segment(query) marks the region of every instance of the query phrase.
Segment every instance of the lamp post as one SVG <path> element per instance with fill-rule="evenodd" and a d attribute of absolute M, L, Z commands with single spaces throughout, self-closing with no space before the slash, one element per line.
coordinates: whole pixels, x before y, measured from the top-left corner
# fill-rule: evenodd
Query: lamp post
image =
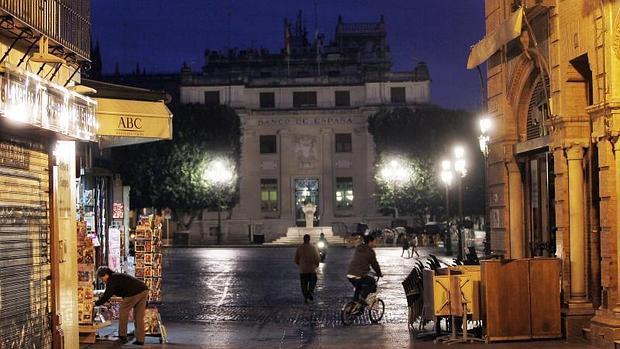
<path fill-rule="evenodd" d="M 446 256 L 452 256 L 452 243 L 450 229 L 450 218 L 449 195 L 449 187 L 451 183 L 453 178 L 452 165 L 450 160 L 442 160 L 442 166 L 441 179 L 444 184 L 445 189 L 446 209 L 446 227 L 447 229 L 445 238 L 446 252 Z"/>
<path fill-rule="evenodd" d="M 458 177 L 458 196 L 459 221 L 457 226 L 458 228 L 458 249 L 457 258 L 463 259 L 463 246 L 462 227 L 464 222 L 463 213 L 463 201 L 462 184 L 462 180 L 467 174 L 466 162 L 465 157 L 465 149 L 461 146 L 456 146 L 454 149 L 454 154 L 455 158 L 454 163 L 454 169 Z"/>
<path fill-rule="evenodd" d="M 480 118 L 479 124 L 481 135 L 478 137 L 480 149 L 484 158 L 484 169 L 483 173 L 484 193 L 484 208 L 485 212 L 484 225 L 485 236 L 484 249 L 485 257 L 491 254 L 491 241 L 489 220 L 490 216 L 489 214 L 488 191 L 487 175 L 489 148 L 488 146 L 490 139 L 488 132 L 492 126 L 491 119 L 487 116 Z"/>
<path fill-rule="evenodd" d="M 225 190 L 232 183 L 234 176 L 232 166 L 221 159 L 215 159 L 208 164 L 204 174 L 204 179 L 218 191 Z M 221 222 L 222 200 L 222 195 L 217 195 L 218 218 L 217 229 L 217 244 L 221 244 Z"/>
<path fill-rule="evenodd" d="M 398 218 L 398 209 L 396 203 L 396 190 L 397 186 L 402 184 L 406 182 L 410 179 L 411 175 L 409 170 L 404 166 L 400 160 L 396 159 L 393 159 L 383 165 L 381 169 L 379 174 L 382 180 L 390 184 L 392 191 L 392 195 L 394 203 L 394 219 Z"/>

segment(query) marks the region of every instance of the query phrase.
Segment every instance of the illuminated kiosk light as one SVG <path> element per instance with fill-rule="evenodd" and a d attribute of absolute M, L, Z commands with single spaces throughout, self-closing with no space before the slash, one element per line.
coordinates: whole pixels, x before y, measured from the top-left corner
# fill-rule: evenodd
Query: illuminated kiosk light
<path fill-rule="evenodd" d="M 71 163 L 75 158 L 75 142 L 71 141 L 57 141 L 53 154 L 59 162 L 66 164 Z"/>
<path fill-rule="evenodd" d="M 4 91 L 5 99 L 0 102 L 0 109 L 2 116 L 15 121 L 32 125 L 80 139 L 94 141 L 96 133 L 96 119 L 95 114 L 96 102 L 90 98 L 69 90 L 62 86 L 43 79 L 37 75 L 21 69 L 6 64 L 2 66 L 6 72 L 0 83 L 0 88 Z"/>

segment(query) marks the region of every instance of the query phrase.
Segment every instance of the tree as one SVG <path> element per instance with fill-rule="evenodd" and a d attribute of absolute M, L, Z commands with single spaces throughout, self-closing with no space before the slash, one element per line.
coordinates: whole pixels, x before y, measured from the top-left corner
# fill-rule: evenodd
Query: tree
<path fill-rule="evenodd" d="M 393 212 L 396 219 L 399 211 L 411 215 L 418 224 L 424 224 L 427 212 L 427 208 L 432 207 L 440 201 L 440 197 L 435 184 L 435 177 L 432 172 L 427 170 L 428 164 L 426 159 L 415 158 L 402 155 L 398 155 L 386 153 L 380 155 L 375 178 L 378 190 L 376 197 L 379 205 L 384 213 Z M 402 175 L 397 173 L 402 171 Z"/>
<path fill-rule="evenodd" d="M 445 210 L 441 194 L 442 184 L 438 182 L 439 160 L 452 157 L 452 147 L 456 144 L 463 144 L 467 149 L 469 174 L 463 180 L 465 214 L 482 213 L 484 200 L 482 181 L 483 160 L 477 145 L 474 117 L 473 113 L 459 110 L 450 110 L 432 105 L 423 105 L 414 107 L 383 108 L 369 118 L 368 127 L 376 145 L 379 162 L 391 156 L 401 156 L 409 161 L 415 181 L 409 185 L 390 193 L 393 189 L 378 180 L 378 191 L 377 196 L 380 207 L 386 211 L 396 206 L 401 212 L 412 215 L 419 222 L 423 221 L 426 214 L 441 214 Z"/>
<path fill-rule="evenodd" d="M 214 185 L 205 179 L 205 172 L 209 163 L 215 159 L 225 159 L 233 168 L 233 173 L 238 166 L 240 155 L 240 119 L 233 110 L 225 106 L 208 106 L 197 104 L 174 104 L 169 107 L 173 113 L 173 140 L 116 148 L 112 154 L 117 173 L 121 174 L 123 181 L 131 186 L 131 200 L 132 208 L 150 207 L 173 209 L 179 221 L 187 229 L 203 209 L 215 210 L 221 207 L 231 207 L 238 201 L 238 184 L 235 176 L 229 185 Z"/>

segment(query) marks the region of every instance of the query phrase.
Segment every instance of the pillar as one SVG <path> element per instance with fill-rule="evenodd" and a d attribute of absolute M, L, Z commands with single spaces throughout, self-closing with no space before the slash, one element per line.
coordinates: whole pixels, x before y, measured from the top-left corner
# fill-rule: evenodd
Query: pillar
<path fill-rule="evenodd" d="M 570 252 L 570 280 L 571 282 L 569 303 L 582 303 L 587 301 L 586 297 L 585 276 L 585 230 L 584 223 L 585 219 L 584 204 L 583 147 L 580 145 L 572 145 L 566 150 L 568 163 L 569 199 L 569 230 Z"/>
<path fill-rule="evenodd" d="M 318 165 L 321 171 L 319 187 L 320 193 L 320 212 L 316 212 L 318 216 L 320 213 L 320 226 L 331 226 L 334 220 L 334 216 L 335 178 L 333 170 L 335 165 L 333 157 L 334 151 L 334 134 L 331 128 L 325 128 L 320 130 L 321 144 L 321 160 Z"/>
<path fill-rule="evenodd" d="M 510 221 L 509 228 L 510 250 L 510 258 L 514 259 L 523 258 L 524 256 L 524 233 L 523 224 L 524 220 L 523 211 L 523 192 L 521 174 L 517 163 L 515 162 L 508 163 L 509 191 L 509 217 Z"/>

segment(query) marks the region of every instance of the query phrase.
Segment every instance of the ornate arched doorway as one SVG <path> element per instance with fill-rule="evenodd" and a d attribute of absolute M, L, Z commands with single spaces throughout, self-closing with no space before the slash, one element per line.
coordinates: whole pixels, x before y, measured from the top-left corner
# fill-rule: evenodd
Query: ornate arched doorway
<path fill-rule="evenodd" d="M 555 197 L 554 174 L 554 162 L 552 153 L 549 148 L 550 139 L 549 130 L 550 117 L 548 100 L 549 92 L 549 79 L 543 79 L 540 74 L 535 74 L 529 81 L 529 89 L 524 90 L 519 104 L 521 107 L 518 113 L 520 118 L 519 127 L 520 142 L 516 146 L 516 156 L 522 170 L 524 209 L 524 225 L 525 255 L 529 257 L 538 256 L 551 256 L 555 254 L 555 216 L 554 203 Z"/>

